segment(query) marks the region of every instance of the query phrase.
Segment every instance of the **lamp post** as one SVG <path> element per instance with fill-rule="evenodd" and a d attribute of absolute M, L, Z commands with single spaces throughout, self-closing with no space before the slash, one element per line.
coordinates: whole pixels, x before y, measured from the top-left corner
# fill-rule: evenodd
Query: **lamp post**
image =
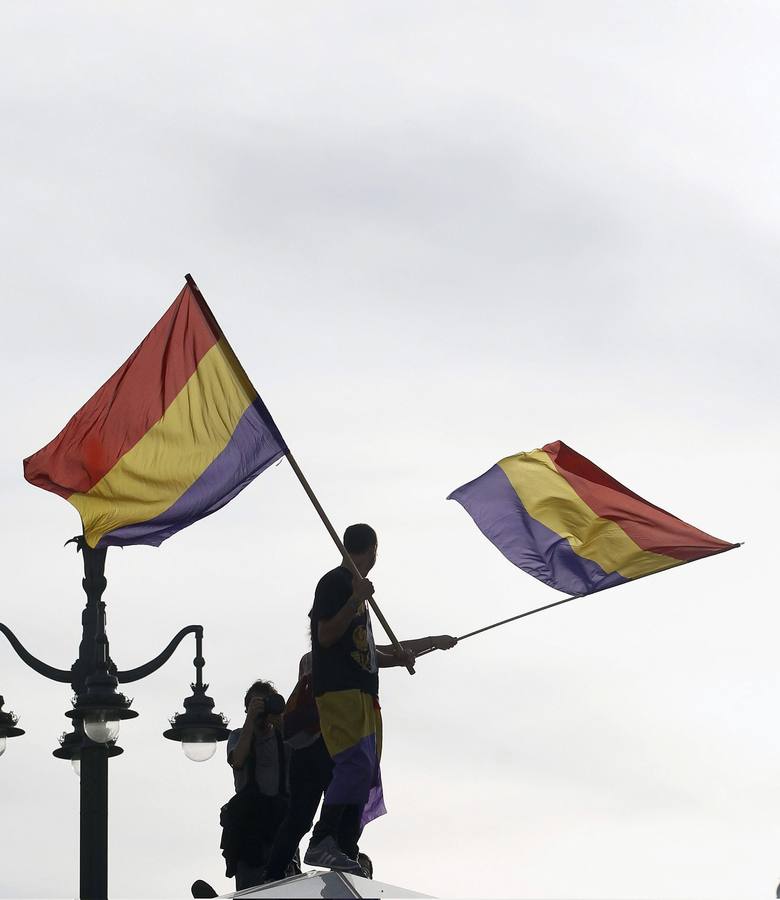
<path fill-rule="evenodd" d="M 29 667 L 50 680 L 71 684 L 74 693 L 73 708 L 64 714 L 73 721 L 73 731 L 62 736 L 59 748 L 52 752 L 55 757 L 70 760 L 80 775 L 80 896 L 84 900 L 105 900 L 107 896 L 108 780 L 108 759 L 124 752 L 116 743 L 121 720 L 135 718 L 139 714 L 130 708 L 132 701 L 117 691 L 118 685 L 137 681 L 157 671 L 171 656 L 185 636 L 194 633 L 196 641 L 196 681 L 191 686 L 193 694 L 184 700 L 184 712 L 173 716 L 164 737 L 181 742 L 185 753 L 191 760 L 202 761 L 213 756 L 218 741 L 226 740 L 229 733 L 225 716 L 213 713 L 214 701 L 206 695 L 208 685 L 203 683 L 202 625 L 191 625 L 183 628 L 157 657 L 134 669 L 120 672 L 111 659 L 105 624 L 105 602 L 101 599 L 107 583 L 104 574 L 106 549 L 91 549 L 80 535 L 72 539 L 84 558 L 84 577 L 82 584 L 88 600 L 82 614 L 82 634 L 78 657 L 69 671 L 52 667 L 30 654 L 9 628 L 0 623 L 0 629 L 18 655 Z M 16 725 L 18 716 L 2 710 L 4 701 L 0 696 L 0 756 L 5 749 L 6 739 L 25 734 Z"/>

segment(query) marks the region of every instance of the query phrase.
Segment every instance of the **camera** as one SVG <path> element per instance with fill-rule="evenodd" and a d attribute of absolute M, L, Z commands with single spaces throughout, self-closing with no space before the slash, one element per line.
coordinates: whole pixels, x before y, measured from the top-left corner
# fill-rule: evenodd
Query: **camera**
<path fill-rule="evenodd" d="M 263 699 L 265 699 L 265 711 L 264 715 L 279 715 L 283 713 L 286 705 L 285 699 L 279 693 L 272 693 Z"/>

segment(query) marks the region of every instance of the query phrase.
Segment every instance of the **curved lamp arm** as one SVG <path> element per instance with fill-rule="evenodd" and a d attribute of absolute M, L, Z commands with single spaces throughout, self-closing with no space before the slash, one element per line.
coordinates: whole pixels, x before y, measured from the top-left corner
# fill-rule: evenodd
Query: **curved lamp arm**
<path fill-rule="evenodd" d="M 173 638 L 165 649 L 156 657 L 150 661 L 134 669 L 116 672 L 116 677 L 120 683 L 127 683 L 139 680 L 155 672 L 167 662 L 179 644 L 187 634 L 194 633 L 201 639 L 203 632 L 203 627 L 199 625 L 191 625 L 184 628 Z"/>
<path fill-rule="evenodd" d="M 70 670 L 63 670 L 52 667 L 37 658 L 27 651 L 11 630 L 0 622 L 0 632 L 4 634 L 19 657 L 31 668 L 43 676 L 54 681 L 64 683 L 70 683 L 72 679 L 72 674 Z"/>

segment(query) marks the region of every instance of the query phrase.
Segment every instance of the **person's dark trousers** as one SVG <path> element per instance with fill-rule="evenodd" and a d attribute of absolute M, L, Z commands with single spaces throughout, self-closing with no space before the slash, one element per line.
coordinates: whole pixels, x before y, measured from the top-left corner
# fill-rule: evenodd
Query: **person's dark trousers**
<path fill-rule="evenodd" d="M 301 839 L 311 828 L 319 803 L 332 777 L 333 763 L 321 737 L 315 743 L 292 753 L 289 772 L 290 786 L 290 802 L 287 814 L 276 835 L 267 865 L 266 878 L 270 880 L 278 880 L 284 877 L 285 871 L 292 860 Z"/>
<path fill-rule="evenodd" d="M 266 866 L 254 866 L 240 859 L 237 861 L 236 876 L 236 890 L 239 891 L 263 884 Z"/>
<path fill-rule="evenodd" d="M 337 836 L 338 847 L 351 858 L 357 860 L 359 850 L 358 843 L 362 831 L 361 824 L 363 806 L 353 805 L 344 806 Z"/>
<path fill-rule="evenodd" d="M 363 809 L 363 805 L 343 804 L 323 804 L 319 820 L 312 834 L 312 843 L 316 844 L 328 836 L 332 836 L 341 850 L 353 859 L 357 859 L 358 847 L 358 842 L 361 832 L 361 821 Z"/>

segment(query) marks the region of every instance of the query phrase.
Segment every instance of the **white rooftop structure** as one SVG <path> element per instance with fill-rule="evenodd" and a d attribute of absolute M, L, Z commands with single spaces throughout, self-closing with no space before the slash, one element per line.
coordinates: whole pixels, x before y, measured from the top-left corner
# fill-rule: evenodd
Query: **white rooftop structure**
<path fill-rule="evenodd" d="M 279 881 L 258 886 L 222 896 L 228 898 L 238 898 L 270 900 L 274 898 L 391 898 L 422 898 L 431 896 L 392 885 L 336 871 L 319 871 L 315 870 Z"/>

